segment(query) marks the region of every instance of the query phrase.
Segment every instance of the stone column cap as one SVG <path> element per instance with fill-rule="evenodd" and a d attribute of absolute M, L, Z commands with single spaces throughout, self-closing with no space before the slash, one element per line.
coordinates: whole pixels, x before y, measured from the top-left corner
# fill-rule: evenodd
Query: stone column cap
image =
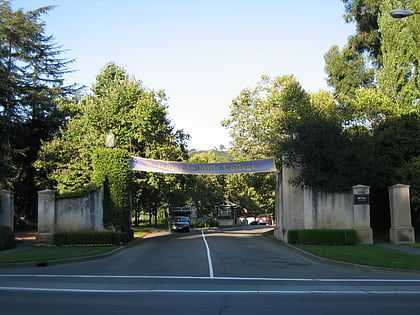
<path fill-rule="evenodd" d="M 397 189 L 410 187 L 410 185 L 402 184 L 397 184 L 395 185 L 389 186 L 388 189 Z"/>

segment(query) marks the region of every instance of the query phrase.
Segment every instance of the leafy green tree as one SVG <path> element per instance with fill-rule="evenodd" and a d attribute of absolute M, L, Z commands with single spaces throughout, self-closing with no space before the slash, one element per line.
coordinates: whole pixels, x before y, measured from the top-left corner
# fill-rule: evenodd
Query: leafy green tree
<path fill-rule="evenodd" d="M 166 97 L 163 91 L 154 91 L 143 87 L 141 82 L 129 77 L 123 68 L 119 67 L 113 63 L 109 63 L 101 71 L 92 87 L 92 95 L 87 94 L 80 101 L 71 106 L 74 116 L 61 131 L 61 135 L 48 142 L 44 142 L 36 165 L 38 170 L 47 176 L 48 180 L 41 183 L 45 188 L 55 188 L 60 192 L 75 191 L 86 188 L 91 183 L 93 170 L 92 165 L 92 155 L 96 149 L 104 146 L 105 135 L 111 131 L 116 135 L 118 148 L 127 150 L 131 155 L 155 159 L 182 160 L 186 158 L 185 142 L 189 137 L 181 130 L 174 130 L 167 116 L 166 106 Z M 164 204 L 168 204 L 173 196 L 172 192 L 182 185 L 180 176 L 136 172 L 133 176 L 133 201 L 134 211 L 144 211 L 156 216 L 158 207 Z"/>
<path fill-rule="evenodd" d="M 45 34 L 45 26 L 40 17 L 52 9 L 51 5 L 34 10 L 25 12 L 21 9 L 14 11 L 9 1 L 0 1 L 0 128 L 0 188 L 14 189 L 16 196 L 16 215 L 23 215 L 32 216 L 36 210 L 36 189 L 34 181 L 34 170 L 31 164 L 35 161 L 42 141 L 51 139 L 52 135 L 56 134 L 65 121 L 66 113 L 60 109 L 60 102 L 70 97 L 76 90 L 74 86 L 64 86 L 63 81 L 63 76 L 68 70 L 69 61 L 59 57 L 62 51 L 53 41 L 52 36 Z"/>
<path fill-rule="evenodd" d="M 412 218 L 414 224 L 419 224 L 420 212 L 420 205 L 419 201 L 420 191 L 419 166 L 419 161 L 420 143 L 418 135 L 420 134 L 420 117 L 418 113 L 411 113 L 400 117 L 390 118 L 380 125 L 375 128 L 373 138 L 375 153 L 374 157 L 376 162 L 374 184 L 377 189 L 387 192 L 387 187 L 398 183 L 410 185 L 410 191 Z"/>
<path fill-rule="evenodd" d="M 388 14 L 382 14 L 378 20 L 381 33 L 381 43 L 382 63 L 383 65 L 378 73 L 378 84 L 382 91 L 391 99 L 394 106 L 394 113 L 397 115 L 407 113 L 414 110 L 418 110 L 418 104 L 420 100 L 420 80 L 419 73 L 420 51 L 420 20 L 416 18 L 409 18 L 397 19 L 393 18 Z M 386 0 L 381 2 L 380 8 L 383 13 L 388 12 L 395 8 L 401 2 L 393 0 Z M 420 10 L 420 0 L 412 0 L 407 3 L 412 10 Z"/>
<path fill-rule="evenodd" d="M 283 147 L 283 151 L 287 157 L 285 160 L 288 166 L 299 166 L 301 169 L 300 175 L 294 180 L 294 184 L 308 186 L 315 190 L 323 191 L 338 192 L 346 191 L 350 190 L 353 185 L 361 183 L 367 183 L 368 175 L 372 166 L 371 156 L 370 135 L 369 131 L 363 127 L 356 127 L 344 129 L 339 121 L 330 117 L 326 117 L 315 109 L 306 115 L 292 124 L 295 131 L 294 135 L 284 140 Z"/>
<path fill-rule="evenodd" d="M 188 191 L 186 194 L 189 202 L 197 206 L 200 215 L 212 215 L 215 205 L 226 198 L 226 175 L 196 175 L 196 176 L 187 176 L 187 185 Z M 220 156 L 216 156 L 215 152 L 211 151 L 207 152 L 199 153 L 189 158 L 188 163 L 217 163 L 228 162 L 228 160 Z"/>
<path fill-rule="evenodd" d="M 381 37 L 380 31 L 378 25 L 378 17 L 380 14 L 379 8 L 382 0 L 342 0 L 345 8 L 345 19 L 347 23 L 356 23 L 356 34 L 349 37 L 348 41 L 348 45 L 357 55 L 366 54 L 373 57 L 373 60 L 378 61 L 374 64 L 378 67 L 380 66 L 380 57 L 381 53 L 380 49 L 381 45 L 380 41 Z"/>
<path fill-rule="evenodd" d="M 43 183 L 48 187 L 56 187 L 60 192 L 73 191 L 83 188 L 91 182 L 92 169 L 91 165 L 92 153 L 96 148 L 105 146 L 105 135 L 111 131 L 116 135 L 118 147 L 129 151 L 131 155 L 162 159 L 180 159 L 185 155 L 184 142 L 187 136 L 181 131 L 174 131 L 167 117 L 164 92 L 160 91 L 157 92 L 144 88 L 140 82 L 130 78 L 122 68 L 110 63 L 103 68 L 92 88 L 93 92 L 99 94 L 85 95 L 79 103 L 73 104 L 74 118 L 69 120 L 65 128 L 63 128 L 60 136 L 56 136 L 52 141 L 44 142 L 39 159 L 36 164 L 39 170 L 48 174 L 49 183 Z"/>
<path fill-rule="evenodd" d="M 361 123 L 376 124 L 386 117 L 403 114 L 418 109 L 419 89 L 418 67 L 419 57 L 419 20 L 409 18 L 396 20 L 389 15 L 391 9 L 406 7 L 417 11 L 420 7 L 420 0 L 401 1 L 395 0 L 343 0 L 346 13 L 346 22 L 356 23 L 356 34 L 349 37 L 347 45 L 341 50 L 335 45 L 325 54 L 326 68 L 329 85 L 333 87 L 336 100 L 340 105 L 344 123 L 349 124 Z M 360 117 L 363 112 L 365 117 Z"/>
<path fill-rule="evenodd" d="M 233 155 L 236 159 L 261 158 L 272 156 L 277 158 L 277 162 L 281 162 L 281 155 L 279 149 L 279 144 L 282 138 L 290 132 L 288 128 L 288 121 L 303 114 L 306 107 L 310 106 L 310 96 L 305 92 L 297 81 L 294 76 L 282 76 L 272 79 L 267 76 L 262 76 L 260 81 L 255 89 L 246 89 L 240 92 L 240 95 L 232 101 L 230 117 L 221 123 L 230 130 L 233 145 L 231 150 Z"/>
<path fill-rule="evenodd" d="M 230 118 L 224 121 L 223 125 L 229 129 L 233 140 L 232 155 L 238 160 L 249 160 L 270 157 L 275 157 L 277 164 L 281 166 L 282 154 L 282 143 L 294 130 L 293 122 L 306 115 L 308 108 L 311 108 L 311 102 L 315 101 L 323 111 L 329 112 L 334 103 L 331 97 L 321 92 L 312 98 L 305 92 L 294 76 L 281 76 L 272 78 L 263 75 L 256 88 L 242 90 L 240 95 L 232 101 Z M 237 176 L 233 175 L 227 177 L 229 195 L 234 202 L 239 203 L 255 213 L 274 213 L 274 203 L 275 178 L 273 174 L 249 174 Z"/>
<path fill-rule="evenodd" d="M 370 68 L 366 65 L 366 57 L 362 54 L 358 54 L 350 47 L 346 47 L 340 50 L 338 46 L 333 46 L 324 56 L 326 64 L 325 69 L 327 76 L 327 83 L 334 88 L 334 93 L 340 102 L 344 104 L 354 96 L 356 90 L 362 88 L 369 88 L 374 86 L 374 69 Z"/>

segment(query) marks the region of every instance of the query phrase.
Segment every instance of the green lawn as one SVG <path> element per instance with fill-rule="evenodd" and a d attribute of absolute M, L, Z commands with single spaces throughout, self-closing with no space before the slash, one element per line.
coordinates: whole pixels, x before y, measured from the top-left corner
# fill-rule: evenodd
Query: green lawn
<path fill-rule="evenodd" d="M 134 232 L 134 237 L 140 237 L 144 235 L 150 231 L 156 228 L 154 227 L 153 227 L 142 225 L 138 225 L 140 226 L 133 226 L 132 228 Z"/>
<path fill-rule="evenodd" d="M 294 244 L 294 246 L 317 256 L 328 258 L 334 260 L 366 265 L 392 268 L 407 269 L 420 270 L 420 255 L 415 255 L 388 248 L 375 245 L 352 245 L 344 246 L 322 245 L 312 245 Z"/>
<path fill-rule="evenodd" d="M 109 252 L 119 247 L 118 246 L 78 247 L 45 247 L 41 246 L 39 247 L 31 247 L 31 248 L 14 251 L 0 251 L 0 264 L 9 263 L 39 262 L 54 260 L 101 255 Z M 133 227 L 134 233 L 134 237 L 140 237 L 147 233 L 156 227 L 142 226 Z"/>
<path fill-rule="evenodd" d="M 0 264 L 5 263 L 39 262 L 80 257 L 94 256 L 104 254 L 109 252 L 119 247 L 117 246 L 105 246 L 103 247 L 35 247 L 14 251 L 0 251 Z"/>

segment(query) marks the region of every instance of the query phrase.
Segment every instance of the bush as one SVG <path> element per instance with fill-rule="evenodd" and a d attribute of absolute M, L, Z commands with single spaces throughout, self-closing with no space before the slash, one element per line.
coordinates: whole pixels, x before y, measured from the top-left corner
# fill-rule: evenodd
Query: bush
<path fill-rule="evenodd" d="M 219 221 L 216 220 L 216 219 L 212 219 L 207 222 L 207 223 L 209 227 L 219 227 Z"/>
<path fill-rule="evenodd" d="M 353 245 L 357 243 L 357 236 L 355 230 L 347 229 L 308 229 L 304 230 L 288 230 L 288 242 L 291 243 L 321 244 L 334 244 L 349 245 Z"/>
<path fill-rule="evenodd" d="M 119 245 L 123 244 L 127 242 L 127 237 L 126 233 L 117 231 L 106 231 L 102 232 L 55 232 L 53 235 L 53 244 L 57 246 L 74 245 Z"/>
<path fill-rule="evenodd" d="M 0 225 L 0 250 L 13 248 L 16 247 L 15 238 L 13 231 L 10 228 L 3 225 Z"/>
<path fill-rule="evenodd" d="M 199 228 L 205 227 L 205 223 L 202 221 L 197 221 L 194 223 L 194 227 Z"/>

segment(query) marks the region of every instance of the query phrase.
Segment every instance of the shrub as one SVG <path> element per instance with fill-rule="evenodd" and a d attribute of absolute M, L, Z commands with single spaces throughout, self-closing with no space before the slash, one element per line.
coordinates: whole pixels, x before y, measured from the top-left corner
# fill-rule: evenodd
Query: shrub
<path fill-rule="evenodd" d="M 207 223 L 209 227 L 219 227 L 219 221 L 218 221 L 214 219 L 210 220 L 207 222 Z"/>
<path fill-rule="evenodd" d="M 16 246 L 14 233 L 13 232 L 9 227 L 2 225 L 0 225 L 0 250 L 13 248 Z"/>
<path fill-rule="evenodd" d="M 353 245 L 357 243 L 357 236 L 355 230 L 347 229 L 304 229 L 300 230 L 288 230 L 288 242 L 291 243 L 321 244 L 332 244 Z"/>
<path fill-rule="evenodd" d="M 127 242 L 127 237 L 126 233 L 117 231 L 106 231 L 102 232 L 55 232 L 53 235 L 53 244 L 57 246 L 72 245 L 119 245 L 123 244 Z"/>
<path fill-rule="evenodd" d="M 199 228 L 205 227 L 205 223 L 202 221 L 197 221 L 194 223 L 194 227 Z"/>

